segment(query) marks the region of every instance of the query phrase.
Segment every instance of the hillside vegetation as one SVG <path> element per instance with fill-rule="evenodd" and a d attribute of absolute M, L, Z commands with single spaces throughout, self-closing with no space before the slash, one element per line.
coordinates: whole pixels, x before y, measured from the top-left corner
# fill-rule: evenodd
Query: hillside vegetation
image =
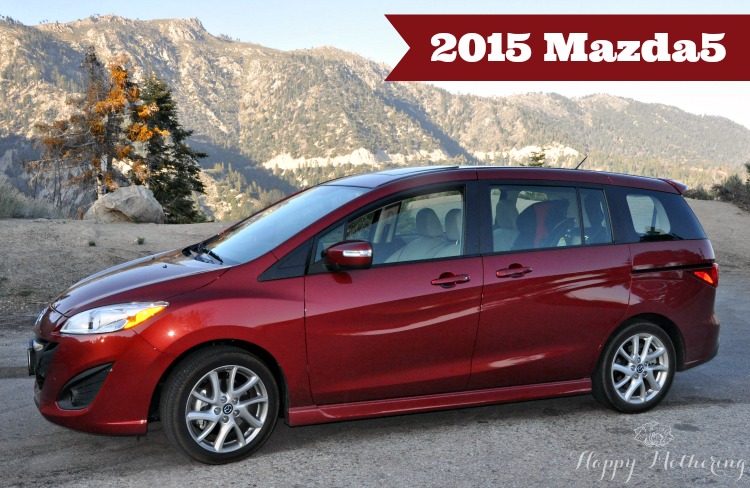
<path fill-rule="evenodd" d="M 750 130 L 723 118 L 692 115 L 671 106 L 643 103 L 603 94 L 571 99 L 559 95 L 536 93 L 507 97 L 458 96 L 424 83 L 385 83 L 389 67 L 331 47 L 285 52 L 208 33 L 197 19 L 140 21 L 111 16 L 97 16 L 65 24 L 50 23 L 31 28 L 10 20 L 0 20 L 0 96 L 5 102 L 0 114 L 0 169 L 19 190 L 29 192 L 21 161 L 33 152 L 34 124 L 48 122 L 66 112 L 65 98 L 81 90 L 80 62 L 91 45 L 103 61 L 122 53 L 134 61 L 136 79 L 152 71 L 172 88 L 182 124 L 193 133 L 190 145 L 210 155 L 200 163 L 208 171 L 204 180 L 216 185 L 203 202 L 220 218 L 231 200 L 237 212 L 245 213 L 279 191 L 283 194 L 327 177 L 394 165 L 447 163 L 513 165 L 527 163 L 532 152 L 543 150 L 549 165 L 571 167 L 588 155 L 584 168 L 674 178 L 693 186 L 717 184 L 741 169 L 750 151 Z"/>

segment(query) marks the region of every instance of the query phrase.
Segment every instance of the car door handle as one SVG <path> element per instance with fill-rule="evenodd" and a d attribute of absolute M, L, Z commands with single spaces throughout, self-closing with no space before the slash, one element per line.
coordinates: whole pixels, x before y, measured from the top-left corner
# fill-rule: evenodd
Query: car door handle
<path fill-rule="evenodd" d="M 435 286 L 441 286 L 445 288 L 449 288 L 461 283 L 465 283 L 470 281 L 470 278 L 468 274 L 461 274 L 455 275 L 452 273 L 444 273 L 440 275 L 440 277 L 431 281 L 431 284 Z"/>
<path fill-rule="evenodd" d="M 529 267 L 514 263 L 507 268 L 501 269 L 496 271 L 496 276 L 499 278 L 505 278 L 509 277 L 516 278 L 524 276 L 524 275 L 533 271 L 532 267 Z"/>

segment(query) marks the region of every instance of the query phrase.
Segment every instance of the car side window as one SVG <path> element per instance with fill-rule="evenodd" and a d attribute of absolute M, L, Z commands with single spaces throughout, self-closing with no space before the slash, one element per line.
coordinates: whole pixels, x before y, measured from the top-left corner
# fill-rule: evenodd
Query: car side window
<path fill-rule="evenodd" d="M 579 192 L 581 203 L 584 228 L 584 244 L 603 244 L 612 242 L 612 232 L 607 204 L 603 190 L 589 189 L 580 189 Z"/>
<path fill-rule="evenodd" d="M 413 196 L 389 203 L 365 214 L 350 219 L 319 237 L 317 242 L 313 266 L 322 262 L 324 250 L 336 243 L 347 240 L 361 240 L 370 242 L 373 248 L 373 265 L 428 260 L 462 255 L 464 251 L 464 241 L 465 229 L 464 218 L 465 200 L 462 190 L 449 190 Z"/>
<path fill-rule="evenodd" d="M 581 244 L 581 229 L 576 188 L 515 185 L 490 186 L 490 201 L 492 206 L 493 226 L 493 252 L 499 252 L 573 246 Z"/>
<path fill-rule="evenodd" d="M 615 230 L 615 239 L 619 242 L 627 242 L 631 243 L 690 239 L 705 239 L 706 235 L 697 219 L 681 194 L 636 188 L 622 187 L 608 187 L 605 191 L 607 199 L 611 206 L 622 217 L 613 221 L 613 226 Z"/>
<path fill-rule="evenodd" d="M 641 238 L 652 236 L 669 235 L 671 231 L 671 225 L 669 219 L 662 203 L 656 198 L 650 195 L 642 194 L 629 194 L 626 198 L 627 205 L 634 228 L 636 232 Z"/>

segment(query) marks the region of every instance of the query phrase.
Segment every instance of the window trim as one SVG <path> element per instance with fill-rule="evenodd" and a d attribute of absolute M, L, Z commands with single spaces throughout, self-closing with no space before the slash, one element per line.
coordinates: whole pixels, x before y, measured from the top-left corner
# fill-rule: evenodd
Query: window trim
<path fill-rule="evenodd" d="M 615 244 L 638 244 L 646 242 L 664 242 L 674 240 L 698 240 L 707 239 L 705 231 L 692 210 L 682 196 L 676 193 L 634 187 L 610 185 L 605 188 L 608 197 L 608 201 L 614 203 L 611 212 L 616 213 L 617 221 L 613 220 L 613 228 L 615 232 Z M 663 206 L 673 235 L 677 229 L 681 235 L 674 239 L 670 239 L 666 234 L 664 238 L 657 238 L 650 240 L 641 240 L 641 234 L 635 229 L 626 200 L 628 194 L 639 194 L 651 196 L 659 200 Z M 659 195 L 663 196 L 667 200 L 662 200 Z M 683 201 L 677 202 L 678 198 Z M 669 202 L 670 199 L 675 201 Z"/>
<path fill-rule="evenodd" d="M 381 268 L 386 267 L 466 258 L 479 256 L 478 225 L 478 220 L 469 216 L 477 214 L 477 180 L 458 180 L 460 181 L 442 182 L 407 189 L 390 194 L 354 211 L 316 234 L 312 239 L 312 244 L 305 271 L 305 275 L 328 273 L 333 272 L 315 265 L 313 253 L 317 248 L 320 238 L 341 225 L 358 218 L 378 209 L 406 199 L 422 195 L 446 191 L 457 190 L 463 194 L 464 202 L 464 253 L 458 256 L 441 257 L 423 260 L 373 264 L 372 268 Z"/>
<path fill-rule="evenodd" d="M 555 181 L 524 179 L 488 180 L 480 180 L 478 192 L 479 208 L 480 242 L 481 255 L 486 256 L 569 249 L 613 245 L 617 243 L 615 235 L 613 208 L 606 189 L 608 185 L 584 182 L 564 181 Z M 491 189 L 501 186 L 521 186 L 569 188 L 575 190 L 579 222 L 581 243 L 577 245 L 558 247 L 552 247 L 521 249 L 513 249 L 505 251 L 494 251 L 493 238 L 493 229 Z M 602 191 L 607 208 L 612 241 L 608 243 L 585 244 L 583 218 L 580 191 L 583 189 L 597 190 Z"/>
<path fill-rule="evenodd" d="M 595 246 L 601 246 L 612 245 L 616 243 L 615 238 L 612 209 L 605 188 L 595 188 L 588 186 L 576 186 L 579 197 L 579 211 L 581 220 L 582 238 L 582 245 L 590 247 Z M 610 242 L 594 243 L 590 244 L 585 242 L 585 235 L 583 231 L 585 227 L 583 216 L 583 208 L 581 196 L 581 190 L 594 190 L 601 191 L 606 209 L 606 214 L 608 222 L 610 235 Z"/>

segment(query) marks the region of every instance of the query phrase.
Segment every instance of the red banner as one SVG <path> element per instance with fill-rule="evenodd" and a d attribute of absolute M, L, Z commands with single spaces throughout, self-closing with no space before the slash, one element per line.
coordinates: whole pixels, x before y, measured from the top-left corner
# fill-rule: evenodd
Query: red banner
<path fill-rule="evenodd" d="M 535 81 L 544 80 L 567 81 L 750 81 L 750 15 L 386 15 L 388 19 L 409 46 L 407 53 L 387 77 L 387 81 Z"/>

